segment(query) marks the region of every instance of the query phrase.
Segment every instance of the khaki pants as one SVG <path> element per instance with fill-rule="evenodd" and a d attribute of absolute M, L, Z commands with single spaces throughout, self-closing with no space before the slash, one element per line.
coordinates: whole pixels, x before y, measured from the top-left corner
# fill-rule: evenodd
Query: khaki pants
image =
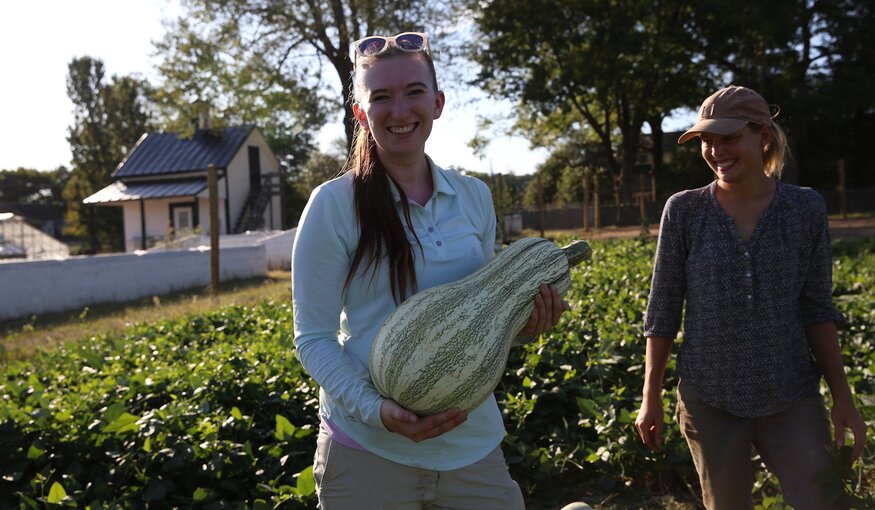
<path fill-rule="evenodd" d="M 316 482 L 320 510 L 448 510 L 452 509 L 489 510 L 524 510 L 524 502 L 520 488 L 510 477 L 500 446 L 482 460 L 467 467 L 449 471 L 434 471 L 397 464 L 371 453 L 349 448 L 335 442 L 323 433 L 319 433 L 313 471 Z"/>
<path fill-rule="evenodd" d="M 738 417 L 703 403 L 682 381 L 678 387 L 677 419 L 688 444 L 701 482 L 704 504 L 710 510 L 742 510 L 754 508 L 751 495 L 754 479 L 751 446 L 755 447 L 765 465 L 779 480 L 785 502 L 797 510 L 820 510 L 833 508 L 827 501 L 830 495 L 828 486 L 837 483 L 837 476 L 830 468 L 831 464 L 828 449 L 830 442 L 830 428 L 822 396 L 818 396 L 795 402 L 790 408 L 770 416 L 748 419 Z"/>

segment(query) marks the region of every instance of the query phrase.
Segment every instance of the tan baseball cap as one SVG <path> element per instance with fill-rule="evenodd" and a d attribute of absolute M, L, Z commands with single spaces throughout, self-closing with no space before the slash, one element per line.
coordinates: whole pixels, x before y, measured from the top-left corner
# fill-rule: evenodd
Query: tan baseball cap
<path fill-rule="evenodd" d="M 730 85 L 714 93 L 703 102 L 699 110 L 696 123 L 679 137 L 677 144 L 684 143 L 704 132 L 722 135 L 732 134 L 750 123 L 761 125 L 767 125 L 772 117 L 769 106 L 763 97 L 752 89 L 740 86 Z"/>

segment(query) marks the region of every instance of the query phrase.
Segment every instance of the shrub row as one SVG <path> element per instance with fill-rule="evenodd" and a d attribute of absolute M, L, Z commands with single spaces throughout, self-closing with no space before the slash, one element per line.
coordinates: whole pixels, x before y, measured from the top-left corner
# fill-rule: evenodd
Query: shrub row
<path fill-rule="evenodd" d="M 315 508 L 311 463 L 314 450 L 318 399 L 315 385 L 296 361 L 292 339 L 291 304 L 268 301 L 254 307 L 230 307 L 180 320 L 134 325 L 114 334 L 91 338 L 6 366 L 0 385 L 0 508 L 36 509 L 51 506 L 99 509 L 158 508 L 252 509 L 281 508 Z M 667 426 L 664 450 L 656 454 L 642 446 L 632 425 L 640 402 L 645 343 L 640 329 L 647 298 L 654 244 L 646 239 L 595 243 L 593 260 L 572 272 L 571 309 L 553 333 L 513 352 L 498 392 L 508 431 L 503 447 L 514 478 L 521 484 L 532 508 L 553 505 L 587 494 L 611 494 L 640 505 L 649 495 L 695 493 L 695 474 L 685 446 L 673 423 L 675 373 L 673 363 L 669 366 L 664 400 Z M 875 424 L 875 357 L 870 344 L 875 321 L 875 242 L 836 246 L 835 300 L 849 321 L 842 340 L 848 376 L 871 430 Z M 870 502 L 875 465 L 871 446 L 855 470 L 846 472 L 845 492 L 855 493 Z M 772 480 L 760 474 L 761 507 L 781 505 Z"/>

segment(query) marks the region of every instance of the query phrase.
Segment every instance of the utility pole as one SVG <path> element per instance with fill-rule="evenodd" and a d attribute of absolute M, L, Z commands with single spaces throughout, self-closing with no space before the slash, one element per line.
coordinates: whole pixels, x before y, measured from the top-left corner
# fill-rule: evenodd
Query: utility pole
<path fill-rule="evenodd" d="M 208 171 L 209 214 L 210 218 L 210 232 L 211 248 L 210 252 L 211 282 L 211 293 L 214 298 L 218 296 L 219 292 L 219 232 L 218 209 L 218 193 L 217 174 L 216 167 L 212 164 L 208 164 Z"/>
<path fill-rule="evenodd" d="M 590 196 L 591 191 L 590 188 L 591 176 L 587 173 L 583 179 L 583 225 L 584 231 L 590 231 L 591 227 Z"/>
<path fill-rule="evenodd" d="M 840 207 L 841 219 L 846 221 L 847 217 L 846 199 L 845 164 L 844 158 L 839 161 L 839 189 Z"/>
<path fill-rule="evenodd" d="M 543 238 L 545 235 L 544 206 L 543 195 L 543 190 L 542 171 L 538 171 L 537 176 L 538 199 L 539 215 L 540 236 Z"/>

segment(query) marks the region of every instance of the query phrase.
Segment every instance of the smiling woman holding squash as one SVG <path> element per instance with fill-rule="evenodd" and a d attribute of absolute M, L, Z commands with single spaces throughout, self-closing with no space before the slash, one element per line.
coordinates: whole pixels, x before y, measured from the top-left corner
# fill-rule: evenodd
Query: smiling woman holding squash
<path fill-rule="evenodd" d="M 482 181 L 439 167 L 425 153 L 425 144 L 446 100 L 439 89 L 425 34 L 408 32 L 391 37 L 371 36 L 355 42 L 353 110 L 357 121 L 356 135 L 344 174 L 315 188 L 300 220 L 294 246 L 292 279 L 297 357 L 320 386 L 320 425 L 314 471 L 321 509 L 355 509 L 425 508 L 523 509 L 522 491 L 510 477 L 499 446 L 504 434 L 502 418 L 493 395 L 469 412 L 453 407 L 422 417 L 378 393 L 368 369 L 372 342 L 384 320 L 408 297 L 416 292 L 464 278 L 484 266 L 493 257 L 496 219 L 489 190 Z M 535 336 L 555 325 L 566 307 L 555 288 L 543 285 L 535 298 L 534 311 L 520 334 Z"/>

